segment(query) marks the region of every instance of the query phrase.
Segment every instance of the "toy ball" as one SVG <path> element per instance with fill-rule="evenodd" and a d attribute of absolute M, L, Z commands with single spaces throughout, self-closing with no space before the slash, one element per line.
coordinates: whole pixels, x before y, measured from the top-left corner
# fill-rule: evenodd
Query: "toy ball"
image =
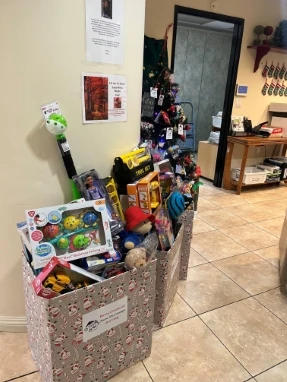
<path fill-rule="evenodd" d="M 60 238 L 57 243 L 57 246 L 61 249 L 67 249 L 69 245 L 69 241 L 68 239 L 63 237 L 64 238 Z"/>
<path fill-rule="evenodd" d="M 84 224 L 88 226 L 93 226 L 91 225 L 95 224 L 98 219 L 97 215 L 93 212 L 86 212 L 83 216 L 83 220 Z"/>
<path fill-rule="evenodd" d="M 82 249 L 90 243 L 90 239 L 81 234 L 75 236 L 72 242 L 74 247 L 77 249 Z"/>
<path fill-rule="evenodd" d="M 59 231 L 59 226 L 57 225 L 53 225 L 48 223 L 43 229 L 42 231 L 45 238 L 50 239 L 54 238 L 58 235 Z"/>
<path fill-rule="evenodd" d="M 69 216 L 65 218 L 63 222 L 64 228 L 67 230 L 74 230 L 81 224 L 81 220 L 74 216 Z"/>
<path fill-rule="evenodd" d="M 67 122 L 65 118 L 60 114 L 57 114 L 55 113 L 50 115 L 46 122 L 46 126 L 49 132 L 53 134 L 54 135 L 59 135 L 63 133 L 64 133 L 67 128 Z"/>
<path fill-rule="evenodd" d="M 167 205 L 169 213 L 172 219 L 176 219 L 184 212 L 185 208 L 185 204 L 184 197 L 178 191 L 174 191 L 170 196 L 167 201 Z"/>

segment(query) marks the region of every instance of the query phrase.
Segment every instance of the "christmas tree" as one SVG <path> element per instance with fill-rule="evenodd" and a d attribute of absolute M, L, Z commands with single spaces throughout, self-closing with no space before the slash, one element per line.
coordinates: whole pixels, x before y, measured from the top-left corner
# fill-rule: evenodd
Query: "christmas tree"
<path fill-rule="evenodd" d="M 272 45 L 282 48 L 287 48 L 287 20 L 282 20 L 279 25 L 276 29 L 272 42 Z"/>

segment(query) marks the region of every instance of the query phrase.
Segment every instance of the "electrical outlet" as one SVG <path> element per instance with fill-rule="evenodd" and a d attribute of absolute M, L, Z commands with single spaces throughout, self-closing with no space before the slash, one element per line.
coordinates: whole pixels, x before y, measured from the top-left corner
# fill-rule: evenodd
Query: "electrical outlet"
<path fill-rule="evenodd" d="M 242 106 L 242 100 L 240 98 L 236 98 L 238 99 L 235 99 L 235 108 L 241 108 Z"/>

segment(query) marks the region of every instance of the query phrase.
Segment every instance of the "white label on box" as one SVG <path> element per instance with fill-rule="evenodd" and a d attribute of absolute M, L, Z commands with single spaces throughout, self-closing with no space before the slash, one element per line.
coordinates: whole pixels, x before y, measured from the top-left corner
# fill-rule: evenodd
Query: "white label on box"
<path fill-rule="evenodd" d="M 128 305 L 128 299 L 126 295 L 125 297 L 113 303 L 107 305 L 101 308 L 95 310 L 82 316 L 83 320 L 83 341 L 86 342 L 91 339 L 127 321 Z"/>
<path fill-rule="evenodd" d="M 170 281 L 172 281 L 176 270 L 178 267 L 179 262 L 180 258 L 180 255 L 181 245 L 180 245 L 178 250 L 173 261 L 171 269 Z"/>

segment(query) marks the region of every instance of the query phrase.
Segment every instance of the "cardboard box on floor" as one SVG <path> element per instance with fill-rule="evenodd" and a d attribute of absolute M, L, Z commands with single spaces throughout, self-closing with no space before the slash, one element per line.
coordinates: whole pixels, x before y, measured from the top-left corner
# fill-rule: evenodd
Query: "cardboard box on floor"
<path fill-rule="evenodd" d="M 191 210 L 187 210 L 181 215 L 180 220 L 181 223 L 182 221 L 184 228 L 181 254 L 180 265 L 179 280 L 186 280 L 188 275 L 188 269 L 190 254 L 190 252 L 193 228 L 194 213 L 195 212 Z"/>
<path fill-rule="evenodd" d="M 175 296 L 179 279 L 182 243 L 184 227 L 183 224 L 172 247 L 169 251 L 157 251 L 156 258 L 157 258 L 156 281 L 156 292 L 154 316 L 154 329 L 162 328 L 167 317 Z"/>
<path fill-rule="evenodd" d="M 106 381 L 125 369 L 149 356 L 151 351 L 153 320 L 155 297 L 155 283 L 156 261 L 154 260 L 141 270 L 133 270 L 100 283 L 91 285 L 85 288 L 71 292 L 49 300 L 36 296 L 32 283 L 35 277 L 29 264 L 23 254 L 23 272 L 29 343 L 33 358 L 40 372 L 43 382 L 77 382 Z"/>

